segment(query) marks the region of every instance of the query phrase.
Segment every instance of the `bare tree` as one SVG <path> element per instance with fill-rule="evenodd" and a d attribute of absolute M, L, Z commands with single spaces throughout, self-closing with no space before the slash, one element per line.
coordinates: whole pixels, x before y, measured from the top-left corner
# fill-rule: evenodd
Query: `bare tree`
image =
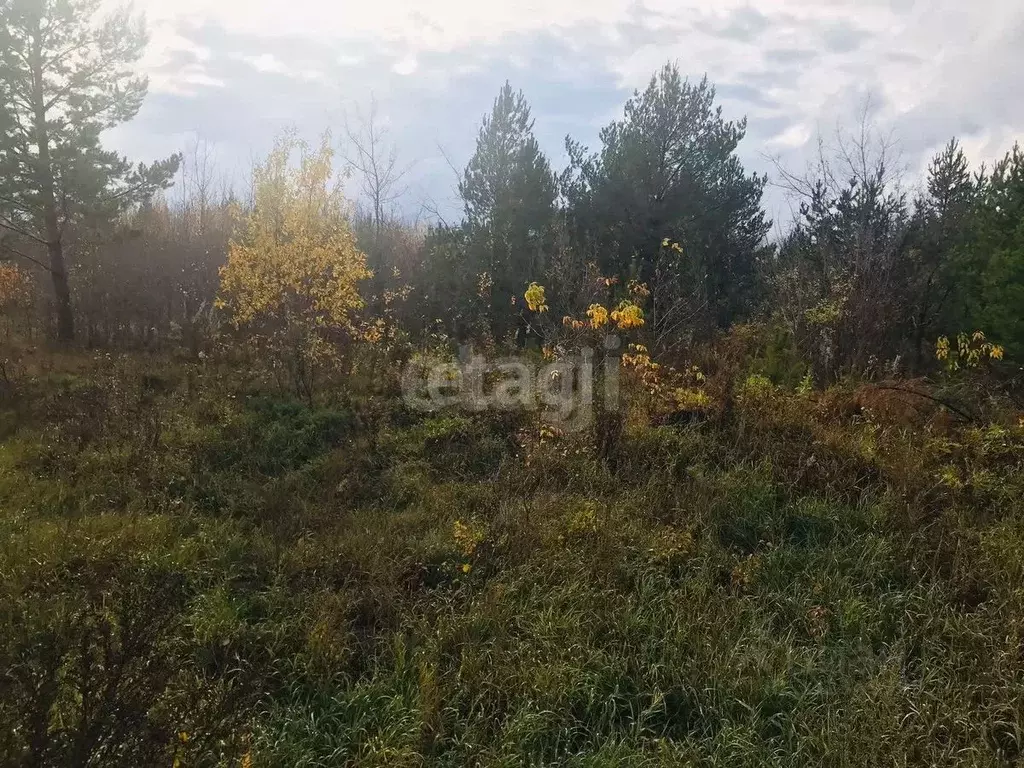
<path fill-rule="evenodd" d="M 819 137 L 816 157 L 803 174 L 789 170 L 775 157 L 776 186 L 784 190 L 798 209 L 792 230 L 783 237 L 778 257 L 772 266 L 771 282 L 777 293 L 776 306 L 821 373 L 825 377 L 851 369 L 869 373 L 880 355 L 895 358 L 900 352 L 898 330 L 904 321 L 907 254 L 910 211 L 902 182 L 905 170 L 900 163 L 898 149 L 891 136 L 878 131 L 870 120 L 870 103 L 865 103 L 856 126 L 851 132 L 837 126 L 833 142 Z"/>
<path fill-rule="evenodd" d="M 437 142 L 436 147 L 446 166 L 452 174 L 453 182 L 449 191 L 448 204 L 456 202 L 461 211 L 462 202 L 459 190 L 463 177 L 463 170 L 457 166 L 449 153 L 441 144 Z M 421 212 L 431 217 L 443 227 L 447 228 L 453 226 L 455 222 L 448 222 L 442 210 L 442 204 L 432 197 L 428 197 L 421 200 Z"/>
<path fill-rule="evenodd" d="M 351 150 L 346 156 L 347 165 L 360 175 L 360 191 L 372 206 L 372 218 L 375 236 L 379 239 L 394 204 L 407 191 L 402 182 L 412 166 L 399 163 L 397 147 L 390 140 L 386 122 L 380 118 L 376 100 L 371 96 L 370 106 L 367 112 L 356 111 L 354 125 L 346 118 L 345 131 Z"/>
<path fill-rule="evenodd" d="M 183 344 L 196 355 L 209 338 L 213 317 L 211 310 L 218 286 L 218 269 L 224 262 L 232 228 L 232 198 L 223 190 L 227 183 L 217 167 L 215 149 L 199 137 L 186 146 L 178 172 L 174 194 L 158 194 L 148 204 L 127 212 L 97 234 L 83 232 L 80 239 L 91 236 L 89 258 L 79 266 L 77 281 L 77 307 L 84 339 L 90 345 L 126 345 Z"/>
<path fill-rule="evenodd" d="M 858 113 L 856 128 L 847 131 L 840 123 L 836 125 L 831 141 L 827 141 L 824 135 L 818 134 L 815 155 L 803 173 L 788 168 L 778 156 L 766 156 L 776 169 L 776 178 L 771 181 L 772 185 L 784 191 L 791 202 L 797 203 L 797 207 L 811 199 L 820 186 L 833 197 L 839 197 L 851 183 L 861 186 L 878 185 L 887 190 L 900 191 L 907 169 L 902 163 L 899 146 L 892 132 L 884 133 L 872 122 L 871 101 L 867 98 Z"/>
<path fill-rule="evenodd" d="M 201 238 L 206 228 L 209 211 L 212 201 L 215 180 L 216 164 L 213 150 L 205 139 L 197 135 L 186 149 L 181 166 L 181 197 L 184 218 L 196 235 Z"/>

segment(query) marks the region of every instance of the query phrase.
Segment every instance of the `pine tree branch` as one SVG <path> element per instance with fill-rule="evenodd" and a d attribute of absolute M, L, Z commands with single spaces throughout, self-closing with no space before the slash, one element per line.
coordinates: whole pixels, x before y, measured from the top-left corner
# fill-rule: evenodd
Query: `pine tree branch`
<path fill-rule="evenodd" d="M 5 221 L 5 217 L 0 217 L 0 226 L 11 231 L 35 241 L 40 244 L 46 246 L 50 245 L 47 241 L 26 231 L 21 229 L 8 220 Z"/>
<path fill-rule="evenodd" d="M 102 59 L 90 69 L 70 75 L 67 83 L 56 91 L 51 99 L 44 104 L 44 111 L 48 111 L 76 87 L 82 87 L 90 82 L 94 76 L 107 69 L 117 61 L 117 51 L 108 57 Z"/>
<path fill-rule="evenodd" d="M 70 46 L 59 53 L 51 57 L 44 62 L 43 68 L 46 69 L 59 62 L 68 55 L 84 48 L 91 44 L 91 40 L 79 41 L 74 45 Z"/>
<path fill-rule="evenodd" d="M 1 239 L 0 242 L 0 246 L 3 250 L 28 261 L 48 272 L 52 273 L 52 269 L 47 265 L 39 260 L 9 245 Z M 0 261 L 10 261 L 1 257 L 0 257 Z"/>
<path fill-rule="evenodd" d="M 15 199 L 4 195 L 0 195 L 0 203 L 9 205 L 27 214 L 41 214 L 43 209 L 31 207 Z"/>
<path fill-rule="evenodd" d="M 103 203 L 115 202 L 145 188 L 150 182 L 146 181 L 142 181 L 137 184 L 128 187 L 112 195 L 106 197 L 102 199 Z"/>

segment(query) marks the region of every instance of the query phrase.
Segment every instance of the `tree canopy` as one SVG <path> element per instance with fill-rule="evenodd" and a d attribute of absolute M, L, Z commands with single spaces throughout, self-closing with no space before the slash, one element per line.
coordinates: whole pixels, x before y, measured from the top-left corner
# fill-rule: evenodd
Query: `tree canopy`
<path fill-rule="evenodd" d="M 69 227 L 94 226 L 168 185 L 180 162 L 177 155 L 149 165 L 133 165 L 128 159 L 101 146 L 101 132 L 135 116 L 145 96 L 148 82 L 133 69 L 147 41 L 143 24 L 125 8 L 98 20 L 99 0 L 0 0 L 0 224 L 29 247 L 44 246 L 55 289 L 58 337 L 68 341 L 74 334 L 68 273 L 71 265 L 63 247 Z"/>
<path fill-rule="evenodd" d="M 601 130 L 599 152 L 590 155 L 580 143 L 567 139 L 570 164 L 560 179 L 574 233 L 583 247 L 591 250 L 605 270 L 620 275 L 632 273 L 664 292 L 654 303 L 674 304 L 685 300 L 705 327 L 723 327 L 752 310 L 757 259 L 770 225 L 760 205 L 766 178 L 746 173 L 735 151 L 745 133 L 746 121 L 726 121 L 714 103 L 716 90 L 705 78 L 694 84 L 683 78 L 675 64 L 667 64 L 652 79 L 645 90 L 635 92 L 625 105 L 623 117 Z M 666 239 L 685 244 L 685 253 L 665 252 L 659 246 Z"/>

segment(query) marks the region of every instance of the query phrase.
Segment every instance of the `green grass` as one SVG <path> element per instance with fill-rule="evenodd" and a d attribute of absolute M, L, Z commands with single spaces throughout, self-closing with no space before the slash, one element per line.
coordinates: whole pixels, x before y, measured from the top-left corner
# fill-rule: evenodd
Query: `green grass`
<path fill-rule="evenodd" d="M 1024 681 L 1024 435 L 1014 430 L 962 430 L 939 439 L 925 431 L 819 418 L 794 395 L 766 412 L 745 410 L 731 423 L 629 428 L 612 462 L 599 462 L 583 436 L 545 438 L 528 418 L 483 414 L 410 414 L 400 404 L 352 392 L 314 407 L 285 400 L 214 371 L 156 370 L 128 358 L 69 378 L 42 378 L 4 413 L 0 466 L 0 722 L 0 756 L 10 765 L 574 765 L 1007 765 L 1021 758 Z"/>

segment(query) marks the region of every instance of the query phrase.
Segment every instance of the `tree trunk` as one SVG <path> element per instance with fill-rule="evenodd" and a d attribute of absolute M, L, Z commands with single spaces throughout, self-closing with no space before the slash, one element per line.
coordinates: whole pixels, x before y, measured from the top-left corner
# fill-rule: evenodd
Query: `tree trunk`
<path fill-rule="evenodd" d="M 33 100 L 35 137 L 38 146 L 37 165 L 37 177 L 43 210 L 46 243 L 57 308 L 57 339 L 64 344 L 74 340 L 74 319 L 62 241 L 62 233 L 59 223 L 49 147 L 49 139 L 46 122 L 46 106 L 43 75 L 43 64 L 41 39 L 42 33 L 37 20 L 32 55 Z"/>
<path fill-rule="evenodd" d="M 50 268 L 56 301 L 57 337 L 60 342 L 71 342 L 74 338 L 74 318 L 71 301 L 70 290 L 64 261 L 62 245 L 58 234 L 57 239 L 50 239 L 47 246 L 50 259 Z"/>

